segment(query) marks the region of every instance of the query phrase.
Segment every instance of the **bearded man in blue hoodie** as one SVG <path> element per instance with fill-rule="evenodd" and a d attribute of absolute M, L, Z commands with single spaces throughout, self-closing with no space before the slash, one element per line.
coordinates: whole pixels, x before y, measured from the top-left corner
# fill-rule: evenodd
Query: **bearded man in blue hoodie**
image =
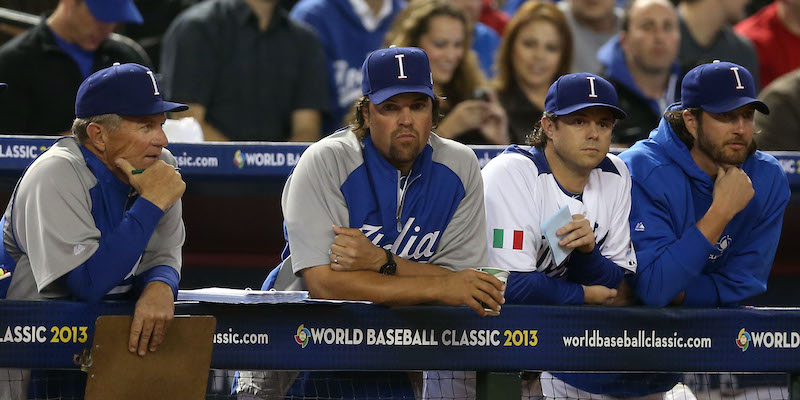
<path fill-rule="evenodd" d="M 630 215 L 631 234 L 639 262 L 638 273 L 629 280 L 638 298 L 647 305 L 660 307 L 668 304 L 701 307 L 715 307 L 736 305 L 743 300 L 766 291 L 767 280 L 779 240 L 784 212 L 790 196 L 787 178 L 776 158 L 756 150 L 754 139 L 754 111 L 769 114 L 768 106 L 755 98 L 755 85 L 751 74 L 744 67 L 728 62 L 715 62 L 694 67 L 682 80 L 682 102 L 670 107 L 648 139 L 639 142 L 619 156 L 630 168 L 632 179 L 632 209 Z"/>

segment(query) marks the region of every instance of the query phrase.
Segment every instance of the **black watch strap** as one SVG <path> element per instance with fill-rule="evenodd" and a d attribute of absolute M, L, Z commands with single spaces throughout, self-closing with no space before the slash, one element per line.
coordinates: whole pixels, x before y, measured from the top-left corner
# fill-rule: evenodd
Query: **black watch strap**
<path fill-rule="evenodd" d="M 385 275 L 395 275 L 396 273 L 397 265 L 391 252 L 387 249 L 382 249 L 385 251 L 387 258 L 387 262 L 381 266 L 379 272 Z"/>

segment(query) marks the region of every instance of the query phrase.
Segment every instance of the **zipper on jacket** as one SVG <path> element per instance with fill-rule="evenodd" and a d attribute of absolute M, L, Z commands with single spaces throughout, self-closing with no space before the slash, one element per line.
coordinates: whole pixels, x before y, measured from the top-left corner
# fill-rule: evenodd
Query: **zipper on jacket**
<path fill-rule="evenodd" d="M 397 227 L 397 231 L 398 233 L 402 231 L 403 225 L 401 222 L 401 216 L 405 197 L 409 187 L 415 181 L 422 175 L 418 175 L 412 178 L 407 176 L 405 183 L 401 196 L 399 195 L 397 211 L 396 215 Z M 397 192 L 400 193 L 400 179 L 402 176 L 399 170 L 397 171 L 398 177 L 397 182 Z"/>

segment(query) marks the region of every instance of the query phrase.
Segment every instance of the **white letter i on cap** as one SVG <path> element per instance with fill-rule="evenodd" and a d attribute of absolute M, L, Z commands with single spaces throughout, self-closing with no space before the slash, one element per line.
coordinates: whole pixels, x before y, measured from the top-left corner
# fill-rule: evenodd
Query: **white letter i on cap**
<path fill-rule="evenodd" d="M 160 94 L 158 88 L 155 78 L 155 77 L 152 71 L 149 70 L 146 72 L 149 77 L 150 77 L 154 90 L 154 95 L 157 96 Z"/>
<path fill-rule="evenodd" d="M 404 54 L 398 54 L 394 57 L 398 60 L 399 72 L 398 79 L 406 79 L 409 77 L 405 75 L 403 62 Z"/>
<path fill-rule="evenodd" d="M 595 85 L 595 77 L 590 76 L 585 78 L 589 81 L 590 87 L 590 92 L 588 97 L 591 98 L 596 98 L 599 96 L 596 94 Z"/>
<path fill-rule="evenodd" d="M 737 67 L 731 67 L 730 70 L 733 71 L 736 79 L 737 85 L 735 88 L 735 89 L 741 90 L 746 88 L 742 85 L 738 71 L 740 69 Z"/>

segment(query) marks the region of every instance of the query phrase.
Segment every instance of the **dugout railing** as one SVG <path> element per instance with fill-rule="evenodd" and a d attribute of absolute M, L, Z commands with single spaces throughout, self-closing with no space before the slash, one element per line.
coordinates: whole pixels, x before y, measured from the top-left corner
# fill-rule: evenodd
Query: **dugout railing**
<path fill-rule="evenodd" d="M 435 370 L 478 371 L 478 393 L 489 399 L 503 398 L 496 390 L 508 387 L 521 370 L 575 371 L 716 372 L 788 373 L 791 377 L 789 398 L 800 399 L 798 376 L 800 369 L 800 309 L 737 308 L 733 309 L 658 309 L 639 307 L 504 306 L 499 317 L 480 317 L 466 307 L 419 306 L 391 308 L 367 304 L 302 303 L 298 304 L 244 305 L 177 303 L 176 315 L 213 315 L 218 318 L 211 367 L 222 370 L 307 370 L 412 371 Z M 43 369 L 76 369 L 83 350 L 91 346 L 95 319 L 100 315 L 131 314 L 133 303 L 123 303 L 31 302 L 5 300 L 0 302 L 0 367 Z"/>
<path fill-rule="evenodd" d="M 201 143 L 170 143 L 167 147 L 175 156 L 183 176 L 191 180 L 221 178 L 238 180 L 267 179 L 274 179 L 281 184 L 292 170 L 300 156 L 309 145 L 307 143 L 257 142 L 205 142 Z M 0 175 L 18 175 L 37 156 L 59 138 L 55 136 L 0 135 Z M 790 185 L 793 190 L 800 189 L 800 152 L 788 152 L 777 151 L 769 153 L 778 160 L 787 176 Z M 506 146 L 486 145 L 470 145 L 469 147 L 475 152 L 481 167 L 504 150 Z M 619 153 L 625 149 L 611 149 L 611 153 Z"/>

